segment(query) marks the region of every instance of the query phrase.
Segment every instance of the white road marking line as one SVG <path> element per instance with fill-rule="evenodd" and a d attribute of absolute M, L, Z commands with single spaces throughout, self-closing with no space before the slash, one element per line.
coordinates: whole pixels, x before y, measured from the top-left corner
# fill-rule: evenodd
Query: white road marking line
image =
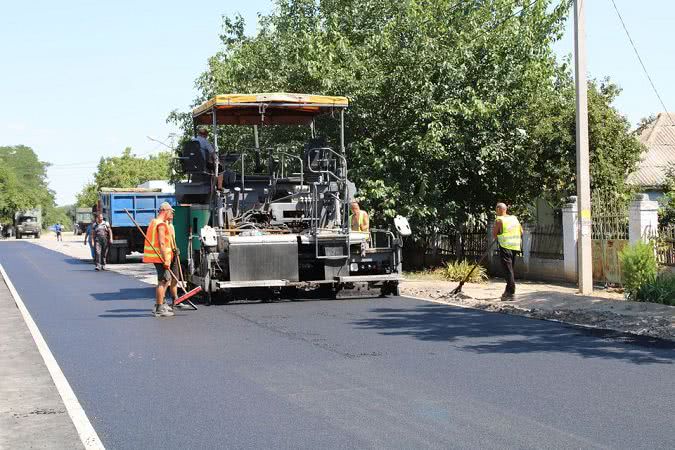
<path fill-rule="evenodd" d="M 8 276 L 3 266 L 0 263 L 0 272 L 16 303 L 53 380 L 71 419 L 85 448 L 88 449 L 104 449 L 104 447 L 81 405 L 54 357 L 42 335 L 17 291 Z"/>

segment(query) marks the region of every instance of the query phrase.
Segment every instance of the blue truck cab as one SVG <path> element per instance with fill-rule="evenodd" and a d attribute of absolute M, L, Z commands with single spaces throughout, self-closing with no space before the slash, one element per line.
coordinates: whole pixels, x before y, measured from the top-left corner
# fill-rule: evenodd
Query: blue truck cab
<path fill-rule="evenodd" d="M 126 191 L 121 189 L 104 189 L 99 193 L 98 210 L 102 213 L 105 220 L 112 226 L 113 240 L 108 256 L 108 263 L 125 263 L 127 255 L 133 252 L 143 252 L 144 244 L 143 237 L 125 211 L 126 209 L 145 232 L 152 219 L 156 217 L 161 203 L 168 202 L 174 207 L 176 203 L 174 194 L 165 193 L 139 189 L 134 189 Z"/>

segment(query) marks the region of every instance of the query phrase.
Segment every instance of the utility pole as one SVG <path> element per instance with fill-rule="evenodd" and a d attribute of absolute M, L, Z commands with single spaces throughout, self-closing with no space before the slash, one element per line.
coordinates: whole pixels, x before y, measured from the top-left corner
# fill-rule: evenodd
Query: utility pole
<path fill-rule="evenodd" d="M 593 289 L 592 268 L 591 232 L 592 228 L 590 189 L 589 154 L 588 131 L 588 113 L 587 96 L 585 26 L 584 0 L 574 0 L 574 27 L 575 67 L 576 99 L 576 163 L 578 210 L 578 230 L 577 249 L 578 279 L 579 293 L 586 295 L 591 294 Z"/>

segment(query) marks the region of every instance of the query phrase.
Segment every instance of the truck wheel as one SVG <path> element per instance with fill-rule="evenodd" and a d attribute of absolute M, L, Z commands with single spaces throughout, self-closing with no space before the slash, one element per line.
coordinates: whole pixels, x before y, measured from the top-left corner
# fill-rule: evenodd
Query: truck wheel
<path fill-rule="evenodd" d="M 118 247 L 117 250 L 117 264 L 125 264 L 126 262 L 127 248 L 125 247 Z"/>
<path fill-rule="evenodd" d="M 108 253 L 107 262 L 107 263 L 112 264 L 117 264 L 117 249 L 115 248 L 111 248 Z"/>
<path fill-rule="evenodd" d="M 39 231 L 35 236 L 36 239 L 39 239 L 41 235 L 41 234 Z"/>
<path fill-rule="evenodd" d="M 22 235 L 21 234 L 17 234 L 16 237 L 16 239 L 21 239 L 22 237 Z"/>

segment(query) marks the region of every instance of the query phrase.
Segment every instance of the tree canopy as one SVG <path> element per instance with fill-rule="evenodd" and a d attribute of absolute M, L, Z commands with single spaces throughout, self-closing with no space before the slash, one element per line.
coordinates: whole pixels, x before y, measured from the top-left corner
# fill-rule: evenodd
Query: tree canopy
<path fill-rule="evenodd" d="M 132 188 L 149 180 L 162 179 L 169 179 L 171 170 L 170 168 L 173 155 L 169 152 L 161 152 L 157 155 L 153 155 L 146 157 L 140 157 L 133 154 L 131 148 L 127 146 L 120 156 L 101 158 L 94 176 L 94 180 L 86 184 L 76 196 L 76 204 L 80 207 L 91 207 L 96 203 L 99 190 L 104 187 L 111 188 Z"/>
<path fill-rule="evenodd" d="M 540 195 L 557 204 L 575 191 L 575 149 L 574 88 L 568 63 L 557 64 L 550 45 L 560 38 L 570 1 L 536 0 L 495 0 L 478 2 L 438 0 L 278 0 L 272 13 L 260 16 L 256 35 L 246 36 L 241 16 L 223 18 L 222 49 L 210 59 L 208 69 L 197 79 L 198 103 L 218 93 L 283 91 L 348 96 L 351 104 L 346 117 L 350 174 L 375 222 L 401 214 L 408 216 L 419 232 L 452 226 L 492 208 L 499 199 L 522 209 Z M 589 113 L 592 185 L 596 188 L 623 189 L 625 175 L 635 166 L 641 147 L 629 133 L 629 124 L 611 105 L 620 89 L 606 80 L 589 82 Z M 261 132 L 267 139 L 281 143 L 290 137 L 274 128 Z M 174 113 L 170 118 L 188 128 L 189 115 Z"/>
<path fill-rule="evenodd" d="M 20 145 L 16 146 L 0 146 L 0 222 L 11 222 L 15 212 L 22 209 L 38 207 L 42 208 L 44 225 L 48 225 L 60 221 L 68 225 L 67 217 L 61 214 L 55 204 L 54 192 L 49 189 L 47 178 L 47 170 L 49 163 L 40 161 L 34 151 L 30 147 Z"/>

